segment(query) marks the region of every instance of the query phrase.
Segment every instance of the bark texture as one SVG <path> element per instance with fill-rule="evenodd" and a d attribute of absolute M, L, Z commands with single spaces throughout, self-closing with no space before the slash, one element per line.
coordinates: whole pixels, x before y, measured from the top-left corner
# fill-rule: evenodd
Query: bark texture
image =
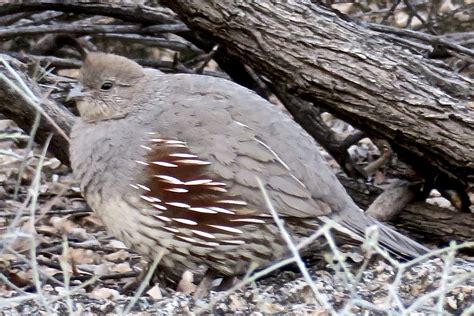
<path fill-rule="evenodd" d="M 9 56 L 0 54 L 0 58 L 3 58 L 15 71 L 38 98 L 42 100 L 41 105 L 44 112 L 68 135 L 74 122 L 75 118 L 67 109 L 44 96 L 47 91 L 42 91 L 34 81 L 26 73 L 27 69 L 26 65 Z M 7 118 L 16 122 L 20 128 L 29 133 L 31 130 L 37 112 L 35 108 L 28 103 L 23 95 L 10 87 L 4 80 L 0 79 L 0 112 Z M 35 139 L 40 144 L 44 142 L 50 133 L 54 134 L 49 146 L 49 151 L 55 154 L 55 156 L 68 166 L 69 164 L 69 145 L 68 140 L 58 134 L 57 129 L 49 122 L 45 119 L 43 114 Z M 8 72 L 3 64 L 0 64 L 0 72 L 18 85 L 18 81 Z"/>
<path fill-rule="evenodd" d="M 209 37 L 235 56 L 267 78 L 276 86 L 298 97 L 315 102 L 374 137 L 387 139 L 395 150 L 425 175 L 438 171 L 447 178 L 454 179 L 466 187 L 474 188 L 474 119 L 472 82 L 454 73 L 441 64 L 392 43 L 388 36 L 370 30 L 324 7 L 305 1 L 298 2 L 244 1 L 214 1 L 194 0 L 190 1 L 164 1 L 187 24 L 202 37 Z"/>

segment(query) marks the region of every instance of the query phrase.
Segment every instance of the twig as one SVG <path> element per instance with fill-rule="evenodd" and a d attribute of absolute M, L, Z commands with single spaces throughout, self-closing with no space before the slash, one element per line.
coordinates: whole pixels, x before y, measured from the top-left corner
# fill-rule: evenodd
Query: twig
<path fill-rule="evenodd" d="M 431 32 L 436 35 L 436 31 L 430 26 L 428 26 L 425 20 L 421 17 L 417 11 L 413 6 L 410 1 L 411 0 L 403 0 L 408 9 L 411 13 L 411 16 L 415 16 L 421 23 L 421 24 L 426 26 L 427 29 Z"/>
<path fill-rule="evenodd" d="M 204 70 L 207 65 L 211 60 L 213 58 L 219 47 L 219 45 L 215 45 L 209 53 L 207 54 L 202 62 L 201 66 L 197 67 L 195 71 L 196 74 L 202 74 Z"/>
<path fill-rule="evenodd" d="M 132 299 L 126 307 L 124 311 L 123 312 L 124 316 L 130 314 L 130 311 L 136 303 L 138 299 L 144 291 L 149 284 L 150 281 L 155 271 L 165 252 L 164 248 L 158 252 L 153 262 L 150 266 L 148 271 Z"/>
<path fill-rule="evenodd" d="M 287 244 L 289 249 L 293 256 L 304 278 L 312 290 L 315 296 L 322 305 L 328 311 L 334 312 L 332 307 L 329 303 L 325 295 L 324 295 L 318 290 L 309 273 L 301 257 L 295 244 L 294 244 L 290 235 L 285 228 L 282 221 L 273 206 L 266 190 L 261 180 L 257 177 L 256 179 L 260 190 L 262 192 L 266 205 L 272 216 L 279 230 L 282 237 Z"/>
<path fill-rule="evenodd" d="M 19 26 L 4 27 L 0 27 L 0 38 L 6 39 L 14 37 L 29 35 L 54 34 L 57 33 L 82 35 L 102 33 L 115 33 L 119 34 L 123 33 L 140 34 L 147 34 L 171 32 L 184 32 L 189 30 L 185 24 L 181 23 L 176 23 L 174 24 L 154 25 L 146 27 L 139 25 L 128 25 L 106 24 L 102 25 L 96 24 L 59 24 L 49 25 L 29 26 L 17 27 Z"/>
<path fill-rule="evenodd" d="M 86 4 L 78 2 L 68 1 L 46 1 L 25 2 L 17 3 L 11 3 L 0 5 L 0 16 L 23 12 L 50 10 L 75 13 L 76 14 L 85 14 L 109 16 L 117 18 L 124 21 L 144 23 L 163 23 L 167 24 L 172 23 L 176 23 L 175 15 L 169 10 L 161 8 L 154 8 L 146 6 L 137 5 L 130 3 L 119 4 L 113 3 L 96 3 Z"/>
<path fill-rule="evenodd" d="M 384 25 L 385 23 L 386 25 L 390 16 L 393 16 L 394 12 L 398 6 L 401 2 L 401 0 L 397 0 L 391 7 L 384 16 L 381 21 L 380 24 Z"/>
<path fill-rule="evenodd" d="M 6 27 L 0 28 L 0 38 L 6 39 L 14 37 L 29 35 L 52 34 L 56 33 L 73 34 L 83 35 L 87 34 L 108 33 L 139 33 L 142 28 L 140 25 L 72 25 L 56 24 L 54 25 L 26 26 L 24 27 Z"/>
<path fill-rule="evenodd" d="M 21 13 L 17 13 L 0 17 L 0 25 L 9 25 L 14 23 L 24 18 L 26 18 L 32 15 L 34 13 L 30 12 L 19 12 Z"/>
<path fill-rule="evenodd" d="M 31 233 L 30 242 L 30 253 L 31 261 L 32 279 L 39 297 L 43 304 L 48 314 L 52 312 L 50 309 L 50 305 L 48 305 L 46 301 L 46 297 L 44 296 L 39 275 L 39 268 L 37 260 L 36 251 L 36 244 L 33 232 L 35 232 L 35 211 L 37 207 L 37 201 L 39 193 L 41 176 L 41 172 L 46 155 L 49 144 L 53 134 L 50 134 L 47 139 L 43 148 L 42 154 L 41 154 L 32 183 L 32 187 L 29 191 L 32 197 L 30 204 L 30 209 L 29 232 Z"/>
<path fill-rule="evenodd" d="M 448 40 L 442 36 L 436 36 L 428 34 L 415 31 L 397 28 L 395 27 L 380 25 L 373 23 L 365 23 L 369 28 L 376 31 L 384 33 L 388 33 L 415 38 L 422 41 L 427 42 L 433 45 L 442 45 L 455 51 L 465 54 L 469 56 L 474 57 L 474 50 L 465 47 L 454 43 Z"/>
<path fill-rule="evenodd" d="M 15 71 L 4 59 L 0 57 L 0 63 L 1 61 L 8 71 L 17 81 L 18 85 L 14 83 L 7 77 L 2 73 L 0 73 L 0 80 L 2 80 L 6 83 L 21 96 L 23 97 L 25 101 L 35 109 L 40 112 L 43 116 L 56 130 L 61 136 L 69 142 L 70 140 L 66 134 L 48 114 L 42 109 L 41 104 L 41 100 L 37 98 L 31 90 L 21 78 Z M 44 95 L 46 96 L 50 94 L 49 93 Z"/>
<path fill-rule="evenodd" d="M 195 53 L 201 54 L 205 53 L 203 51 L 192 44 L 179 41 L 165 39 L 148 36 L 143 36 L 131 34 L 127 35 L 110 33 L 102 35 L 94 35 L 109 39 L 118 40 L 123 42 L 127 42 L 140 43 L 144 45 L 156 47 L 165 48 L 177 51 L 191 51 Z"/>

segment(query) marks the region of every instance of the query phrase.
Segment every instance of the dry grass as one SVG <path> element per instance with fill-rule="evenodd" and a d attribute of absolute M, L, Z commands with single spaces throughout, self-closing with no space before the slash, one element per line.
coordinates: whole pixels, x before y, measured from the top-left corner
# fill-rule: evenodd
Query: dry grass
<path fill-rule="evenodd" d="M 474 315 L 472 302 L 474 294 L 474 264 L 459 259 L 458 249 L 474 246 L 472 242 L 459 245 L 453 243 L 447 248 L 434 250 L 428 254 L 408 262 L 399 262 L 378 246 L 376 229 L 368 229 L 363 247 L 367 255 L 355 264 L 345 252 L 338 248 L 330 233 L 334 223 L 328 222 L 301 244 L 294 244 L 290 234 L 286 231 L 284 221 L 278 217 L 261 185 L 268 207 L 293 255 L 257 272 L 251 268 L 246 276 L 229 291 L 214 294 L 206 300 L 196 302 L 178 295 L 167 298 L 168 302 L 181 301 L 175 304 L 176 309 L 164 312 L 189 310 L 197 314 L 209 311 L 220 311 L 220 302 L 234 302 L 253 290 L 257 280 L 291 263 L 295 262 L 303 278 L 296 281 L 311 289 L 313 313 L 345 315 L 364 312 L 397 315 L 413 315 L 417 313 L 444 315 L 454 311 L 452 297 L 459 297 L 459 293 L 463 294 L 466 301 L 461 315 Z M 8 314 L 19 313 L 18 305 L 31 305 L 33 310 L 54 314 L 63 313 L 78 314 L 87 306 L 96 305 L 97 310 L 101 310 L 104 300 L 97 301 L 93 293 L 99 289 L 98 276 L 91 275 L 89 279 L 73 283 L 71 272 L 77 272 L 68 239 L 64 235 L 59 238 L 61 253 L 58 257 L 60 277 L 57 272 L 52 276 L 49 267 L 38 261 L 37 247 L 39 243 L 38 223 L 46 216 L 39 201 L 45 176 L 43 171 L 49 141 L 45 143 L 39 153 L 32 140 L 37 128 L 33 128 L 24 156 L 11 151 L 4 151 L 0 154 L 9 154 L 11 158 L 19 162 L 18 179 L 22 179 L 27 166 L 31 171 L 32 156 L 35 162 L 30 184 L 22 201 L 13 205 L 14 216 L 0 223 L 9 223 L 2 230 L 0 238 L 0 293 L 0 310 Z M 330 250 L 325 270 L 330 272 L 333 284 L 344 289 L 345 296 L 341 303 L 335 304 L 334 292 L 328 291 L 317 275 L 312 267 L 308 267 L 298 250 L 321 236 L 327 239 Z M 142 295 L 152 275 L 150 273 L 132 298 L 119 295 L 120 299 L 114 300 L 112 295 L 106 299 L 111 305 L 109 312 L 124 314 L 143 309 Z M 0 73 L 1 84 L 8 84 L 22 95 L 28 104 L 40 109 L 41 99 L 35 96 L 7 64 L 2 61 L 16 82 Z M 367 296 L 364 290 L 369 288 L 366 275 L 377 271 L 379 262 L 384 262 L 383 270 L 380 274 L 386 281 L 377 293 Z M 236 308 L 242 312 L 259 311 L 267 312 L 272 310 L 251 302 Z M 12 271 L 14 265 L 28 271 L 29 279 L 24 280 Z M 154 300 L 144 307 L 159 306 L 161 300 Z M 0 140 L 11 139 L 13 135 L 0 135 Z M 259 297 L 265 296 L 265 287 L 261 286 Z M 287 309 L 279 312 L 289 312 L 292 306 L 280 304 Z M 377 255 L 384 260 L 376 262 L 374 270 L 374 259 Z M 419 289 L 419 293 L 406 295 L 415 288 Z M 157 265 L 162 257 L 158 257 L 152 265 Z M 90 297 L 90 302 L 84 302 L 84 297 Z M 23 140 L 26 135 L 15 135 Z M 428 275 L 418 272 L 428 270 Z M 22 285 L 22 281 L 27 281 L 28 286 Z"/>

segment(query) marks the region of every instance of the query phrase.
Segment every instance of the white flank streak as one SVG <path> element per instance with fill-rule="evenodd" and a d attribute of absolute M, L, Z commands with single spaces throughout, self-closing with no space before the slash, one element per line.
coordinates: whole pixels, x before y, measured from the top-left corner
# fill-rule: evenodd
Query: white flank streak
<path fill-rule="evenodd" d="M 163 221 L 170 222 L 171 220 L 170 218 L 163 216 L 159 215 L 155 215 L 155 217 Z"/>
<path fill-rule="evenodd" d="M 246 205 L 248 204 L 244 201 L 240 200 L 219 200 L 215 202 L 220 203 L 229 204 L 242 205 Z"/>
<path fill-rule="evenodd" d="M 183 144 L 167 144 L 167 147 L 178 148 L 187 148 L 187 146 Z"/>
<path fill-rule="evenodd" d="M 175 164 L 174 164 L 166 162 L 159 161 L 155 161 L 151 163 L 153 163 L 153 164 L 165 167 L 179 167 Z"/>
<path fill-rule="evenodd" d="M 158 209 L 162 210 L 166 210 L 168 209 L 164 206 L 159 204 L 152 204 L 152 206 Z"/>
<path fill-rule="evenodd" d="M 220 244 L 216 242 L 212 242 L 198 241 L 199 244 L 202 244 L 207 246 L 216 247 L 220 245 Z"/>
<path fill-rule="evenodd" d="M 142 148 L 147 150 L 151 150 L 153 149 L 147 146 L 141 145 L 139 146 Z"/>
<path fill-rule="evenodd" d="M 172 157 L 185 158 L 198 158 L 198 156 L 196 155 L 184 153 L 171 153 L 173 154 L 168 155 Z"/>
<path fill-rule="evenodd" d="M 155 132 L 147 132 L 148 135 L 154 135 L 157 133 Z"/>
<path fill-rule="evenodd" d="M 226 189 L 218 187 L 209 187 L 208 189 L 216 191 L 225 193 L 228 192 Z"/>
<path fill-rule="evenodd" d="M 165 143 L 168 144 L 182 144 L 182 145 L 186 144 L 185 142 L 177 140 L 166 140 Z"/>
<path fill-rule="evenodd" d="M 172 206 L 175 206 L 176 207 L 189 209 L 191 206 L 187 204 L 179 202 L 166 202 L 165 204 Z"/>
<path fill-rule="evenodd" d="M 180 223 L 188 225 L 197 225 L 198 223 L 194 221 L 188 219 L 180 218 L 172 218 L 172 220 L 173 220 Z"/>
<path fill-rule="evenodd" d="M 218 182 L 210 182 L 212 183 L 208 183 L 205 185 L 212 186 L 226 186 L 226 183 Z"/>
<path fill-rule="evenodd" d="M 167 230 L 174 233 L 179 233 L 179 230 L 174 228 L 168 227 L 163 227 L 163 229 Z"/>
<path fill-rule="evenodd" d="M 139 196 L 144 200 L 149 202 L 151 203 L 156 202 L 160 202 L 160 200 L 156 201 L 156 198 L 148 196 L 143 195 Z"/>
<path fill-rule="evenodd" d="M 211 239 L 215 239 L 215 236 L 209 233 L 197 230 L 190 230 L 194 233 L 203 237 L 205 237 Z"/>
<path fill-rule="evenodd" d="M 145 162 L 136 160 L 135 162 L 142 165 L 148 166 L 149 164 Z"/>
<path fill-rule="evenodd" d="M 165 175 L 156 175 L 155 177 L 159 178 L 168 182 L 172 184 L 185 184 L 182 181 L 174 177 L 169 176 Z"/>
<path fill-rule="evenodd" d="M 209 209 L 213 210 L 220 213 L 231 214 L 235 214 L 235 212 L 233 212 L 233 211 L 218 207 L 209 207 Z"/>
<path fill-rule="evenodd" d="M 180 236 L 179 235 L 176 237 L 186 241 L 193 243 L 197 243 L 199 241 L 195 239 L 190 237 Z"/>
<path fill-rule="evenodd" d="M 249 126 L 246 126 L 248 125 L 242 123 L 238 121 L 236 121 L 234 120 L 235 123 L 239 125 L 244 127 L 249 128 Z"/>
<path fill-rule="evenodd" d="M 246 218 L 242 219 L 234 219 L 229 221 L 236 222 L 242 222 L 257 223 L 262 224 L 266 223 L 265 221 L 258 219 L 249 218 L 245 219 Z"/>
<path fill-rule="evenodd" d="M 261 141 L 255 138 L 255 140 L 261 144 L 272 153 L 281 164 L 289 171 L 290 171 L 290 169 L 288 165 L 277 155 L 277 153 L 272 150 L 268 145 Z"/>
<path fill-rule="evenodd" d="M 198 207 L 193 207 L 189 209 L 189 210 L 201 213 L 215 214 L 219 212 L 212 210 L 208 208 Z"/>
<path fill-rule="evenodd" d="M 135 185 L 142 189 L 147 191 L 151 191 L 151 189 L 145 186 L 140 184 L 137 184 Z"/>
<path fill-rule="evenodd" d="M 183 193 L 190 192 L 186 189 L 182 188 L 171 188 L 169 189 L 165 189 L 165 191 L 173 192 L 178 193 Z"/>
<path fill-rule="evenodd" d="M 207 161 L 197 160 L 188 159 L 184 159 L 182 160 L 178 160 L 174 162 L 179 163 L 193 165 L 207 165 L 211 164 L 211 163 Z"/>
<path fill-rule="evenodd" d="M 225 231 L 235 233 L 242 233 L 244 232 L 236 228 L 226 226 L 216 225 L 208 225 L 208 226 L 219 229 Z"/>
<path fill-rule="evenodd" d="M 241 240 L 221 240 L 221 242 L 233 244 L 245 244 L 245 241 Z"/>
<path fill-rule="evenodd" d="M 157 138 L 154 138 L 150 139 L 151 142 L 155 142 L 160 143 L 166 141 L 163 139 Z"/>
<path fill-rule="evenodd" d="M 133 184 L 129 184 L 131 187 L 138 190 L 140 188 L 138 186 Z"/>
<path fill-rule="evenodd" d="M 212 182 L 212 180 L 208 179 L 203 179 L 199 180 L 194 180 L 183 183 L 186 185 L 199 185 L 206 184 Z"/>

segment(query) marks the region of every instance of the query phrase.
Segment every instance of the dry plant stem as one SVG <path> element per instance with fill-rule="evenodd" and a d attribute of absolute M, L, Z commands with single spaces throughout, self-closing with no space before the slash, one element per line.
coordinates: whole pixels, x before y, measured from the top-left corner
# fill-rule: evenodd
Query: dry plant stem
<path fill-rule="evenodd" d="M 423 17 L 421 17 L 419 13 L 417 11 L 413 6 L 410 1 L 411 0 L 403 0 L 403 1 L 410 12 L 410 17 L 414 16 L 420 21 L 422 25 L 426 26 L 428 30 L 434 34 L 436 34 L 436 33 L 432 27 L 427 25 L 427 24 Z M 407 27 L 409 26 L 408 24 Z"/>
<path fill-rule="evenodd" d="M 138 6 L 132 3 L 117 4 L 113 3 L 95 3 L 87 4 L 71 1 L 62 2 L 54 1 L 34 1 L 36 2 L 9 3 L 0 5 L 0 16 L 23 12 L 50 10 L 75 13 L 80 14 L 102 15 L 114 17 L 124 21 L 144 23 L 145 24 L 149 23 L 153 24 L 160 23 L 168 24 L 177 22 L 173 14 L 167 10 L 139 5 Z"/>
<path fill-rule="evenodd" d="M 22 295 L 27 295 L 30 293 L 28 293 L 22 289 L 18 287 L 7 278 L 4 274 L 0 272 L 0 280 L 9 287 L 13 290 L 14 290 L 21 294 Z M 0 306 L 2 305 L 0 302 Z"/>
<path fill-rule="evenodd" d="M 278 269 L 295 262 L 295 257 L 289 257 L 291 258 L 284 259 L 262 270 L 251 275 L 255 267 L 251 266 L 247 272 L 246 276 L 239 282 L 228 290 L 218 296 L 210 301 L 206 308 L 201 308 L 195 311 L 196 314 L 199 314 L 211 309 L 216 303 L 224 299 L 231 294 L 237 290 Z M 318 238 L 322 236 L 328 231 L 333 228 L 333 221 L 328 221 L 309 237 L 298 244 L 296 248 L 298 251 L 308 246 Z"/>
<path fill-rule="evenodd" d="M 172 32 L 179 32 L 190 31 L 184 24 L 176 23 L 177 24 L 155 25 L 145 27 L 138 25 L 109 25 L 107 24 L 103 25 L 93 24 L 83 25 L 85 24 L 77 25 L 66 24 L 50 25 L 24 26 L 25 27 L 0 27 L 0 38 L 5 39 L 21 36 L 45 34 L 53 34 L 57 33 L 64 34 L 75 34 L 79 35 L 112 33 L 151 34 L 155 33 Z"/>
<path fill-rule="evenodd" d="M 139 273 L 135 272 L 126 272 L 122 273 L 119 273 L 107 275 L 103 275 L 99 276 L 95 279 L 96 281 L 113 280 L 118 280 L 126 278 L 135 278 L 139 276 Z M 72 275 L 71 280 L 80 281 L 82 281 L 81 282 L 90 280 L 90 276 L 86 275 L 81 276 L 81 275 L 78 276 L 73 276 Z"/>
<path fill-rule="evenodd" d="M 244 278 L 239 282 L 228 290 L 218 295 L 214 298 L 210 300 L 209 304 L 204 307 L 196 309 L 194 313 L 198 315 L 203 313 L 206 311 L 210 311 L 213 306 L 227 297 L 231 294 L 247 285 L 268 274 L 285 266 L 295 262 L 295 257 L 291 257 L 280 261 L 274 264 L 267 268 L 253 274 L 252 273 L 256 268 L 251 264 Z"/>
<path fill-rule="evenodd" d="M 454 281 L 449 284 L 446 288 L 439 288 L 420 297 L 413 302 L 406 310 L 402 315 L 411 316 L 416 310 L 416 309 L 423 305 L 427 301 L 432 298 L 438 298 L 442 294 L 451 290 L 460 285 L 464 282 L 473 278 L 474 278 L 474 273 L 469 273 L 463 277 L 459 277 Z"/>
<path fill-rule="evenodd" d="M 132 299 L 121 314 L 126 315 L 130 314 L 131 310 L 138 300 L 138 299 L 144 291 L 149 284 L 150 281 L 156 269 L 164 254 L 164 250 L 161 250 L 156 256 L 153 262 L 150 266 L 148 271 L 143 280 Z"/>
<path fill-rule="evenodd" d="M 64 287 L 64 283 L 53 277 L 49 275 L 45 272 L 41 270 L 38 270 L 39 274 L 41 274 L 42 277 L 47 280 L 50 280 L 52 284 Z M 21 254 L 11 249 L 9 249 L 10 252 L 21 261 L 25 262 L 25 264 L 30 266 L 30 267 L 34 265 L 33 261 L 28 259 L 28 258 Z M 30 237 L 30 235 L 23 235 L 23 237 Z M 38 264 L 38 260 L 36 260 L 36 266 L 40 266 Z"/>
<path fill-rule="evenodd" d="M 444 267 L 439 286 L 440 289 L 445 289 L 437 299 L 438 300 L 436 305 L 437 311 L 441 315 L 444 311 L 443 304 L 444 306 L 444 300 L 446 296 L 447 292 L 447 288 L 449 276 L 449 272 L 452 267 L 454 263 L 456 251 L 450 249 L 444 258 L 444 263 L 445 263 Z"/>
<path fill-rule="evenodd" d="M 36 252 L 35 231 L 35 213 L 37 206 L 39 191 L 40 188 L 41 172 L 44 162 L 49 144 L 52 137 L 51 133 L 45 144 L 39 160 L 29 193 L 31 196 L 30 209 L 29 230 L 32 235 L 30 237 L 30 249 L 31 265 L 33 282 L 35 286 L 37 292 L 42 303 L 48 314 L 51 314 L 50 306 L 47 302 L 46 298 L 42 291 L 41 281 L 39 277 L 39 268 L 36 256 Z"/>
<path fill-rule="evenodd" d="M 290 251 L 295 259 L 296 262 L 304 278 L 312 290 L 315 296 L 325 309 L 333 313 L 334 311 L 332 307 L 328 302 L 327 298 L 321 293 L 320 293 L 312 279 L 295 245 L 292 240 L 290 234 L 286 230 L 282 222 L 273 206 L 266 190 L 260 178 L 256 177 L 259 188 L 262 193 L 268 209 L 272 215 L 273 218 L 279 230 L 281 235 L 286 242 Z"/>
<path fill-rule="evenodd" d="M 43 108 L 41 106 L 41 101 L 45 100 L 49 94 L 49 93 L 42 97 L 43 100 L 38 99 L 31 90 L 22 79 L 10 65 L 1 57 L 0 60 L 7 69 L 11 75 L 13 75 L 19 85 L 18 86 L 0 72 L 0 79 L 5 82 L 20 95 L 23 97 L 26 102 L 43 115 L 48 122 L 52 125 L 61 136 L 69 142 L 70 140 L 68 136 L 57 124 L 48 114 L 44 112 Z"/>
<path fill-rule="evenodd" d="M 344 280 L 345 284 L 351 284 L 352 273 L 349 270 L 345 264 L 345 260 L 335 243 L 330 231 L 326 231 L 324 235 L 332 252 L 333 257 L 327 258 L 330 260 L 327 260 L 333 267 L 334 270 L 340 279 Z M 337 263 L 335 266 L 332 264 L 335 260 Z M 341 269 L 343 273 L 341 275 Z"/>
<path fill-rule="evenodd" d="M 18 194 L 21 184 L 21 180 L 23 176 L 27 163 L 27 158 L 32 151 L 33 150 L 34 140 L 37 130 L 39 126 L 41 115 L 39 111 L 37 111 L 35 117 L 30 133 L 31 136 L 28 141 L 26 149 L 25 157 L 22 158 L 22 160 L 18 173 L 17 181 L 15 185 L 13 198 L 18 200 Z"/>
<path fill-rule="evenodd" d="M 64 287 L 67 305 L 69 314 L 72 315 L 74 311 L 73 310 L 73 306 L 72 301 L 70 295 L 70 280 L 69 267 L 68 260 L 70 260 L 69 253 L 69 248 L 68 241 L 65 235 L 63 235 L 63 239 L 62 243 L 63 251 L 59 261 L 63 273 Z"/>
<path fill-rule="evenodd" d="M 389 33 L 397 35 L 405 36 L 423 41 L 429 43 L 433 45 L 442 45 L 448 48 L 460 53 L 465 54 L 471 57 L 474 57 L 474 50 L 468 48 L 457 44 L 449 40 L 442 36 L 437 36 L 411 30 L 401 29 L 396 27 L 381 25 L 373 23 L 367 23 L 368 27 L 373 30 L 384 33 Z"/>
<path fill-rule="evenodd" d="M 0 38 L 5 39 L 13 37 L 33 35 L 44 34 L 52 34 L 56 33 L 67 34 L 76 34 L 81 35 L 101 33 L 142 33 L 139 31 L 143 28 L 138 25 L 83 25 L 60 24 L 56 25 L 41 25 L 37 26 L 15 27 L 6 27 L 0 28 Z"/>
<path fill-rule="evenodd" d="M 128 35 L 122 34 L 111 34 L 97 35 L 104 38 L 118 40 L 124 42 L 139 43 L 147 46 L 165 48 L 174 50 L 179 51 L 189 51 L 200 54 L 205 53 L 200 49 L 191 44 L 178 41 L 170 40 L 148 36 L 143 36 L 132 34 Z"/>
<path fill-rule="evenodd" d="M 380 24 L 386 24 L 389 18 L 389 17 L 393 16 L 395 10 L 401 2 L 401 0 L 397 0 L 388 11 L 384 16 Z"/>
<path fill-rule="evenodd" d="M 422 262 L 430 257 L 437 256 L 450 251 L 455 251 L 462 248 L 472 247 L 474 246 L 474 242 L 470 242 L 459 245 L 451 244 L 449 248 L 445 248 L 431 251 L 431 252 L 405 263 L 400 263 L 393 259 L 375 243 L 371 245 L 375 251 L 385 257 L 389 261 L 392 266 L 397 267 L 397 273 L 394 281 L 389 285 L 388 290 L 389 295 L 386 299 L 386 304 L 387 308 L 390 307 L 391 300 L 395 300 L 401 312 L 401 315 L 411 315 L 416 309 L 420 305 L 427 300 L 443 293 L 440 289 L 428 293 L 420 297 L 406 309 L 404 307 L 397 294 L 397 287 L 400 285 L 402 277 L 409 267 Z M 449 290 L 453 288 L 457 285 L 473 276 L 474 276 L 474 272 L 464 277 L 457 280 L 456 284 L 450 284 Z M 447 289 L 443 289 L 443 291 L 448 291 Z"/>
<path fill-rule="evenodd" d="M 93 276 L 88 280 L 84 282 L 78 286 L 75 287 L 67 293 L 69 294 L 67 295 L 71 296 L 74 294 L 75 294 L 80 291 L 80 290 L 89 286 L 90 285 L 94 284 L 100 278 L 97 276 Z M 52 304 L 60 300 L 65 296 L 63 295 L 59 295 L 49 300 L 49 304 Z"/>
<path fill-rule="evenodd" d="M 344 315 L 350 312 L 352 308 L 355 304 L 353 303 L 356 298 L 357 294 L 357 285 L 361 280 L 364 272 L 368 266 L 370 260 L 370 256 L 364 256 L 364 259 L 357 273 L 353 278 L 351 282 L 352 286 L 349 289 L 350 293 L 349 294 L 349 298 L 344 306 L 340 312 L 341 315 Z"/>
<path fill-rule="evenodd" d="M 0 155 L 3 156 L 9 156 L 21 161 L 25 158 L 24 157 L 14 153 L 15 152 L 12 152 L 4 150 L 0 150 Z"/>
<path fill-rule="evenodd" d="M 6 74 L 13 87 L 9 84 L 5 84 L 0 85 L 0 110 L 7 118 L 15 120 L 19 127 L 26 131 L 30 130 L 36 114 L 36 103 L 37 99 L 34 100 L 28 97 L 28 93 L 23 91 L 19 87 L 14 75 L 9 72 L 7 66 L 0 63 L 0 65 L 3 70 L 0 74 L 0 79 L 4 79 Z M 68 140 L 64 137 L 67 133 L 61 136 L 61 129 L 69 132 L 70 128 L 75 120 L 75 116 L 51 99 L 40 105 L 46 113 L 45 120 L 41 120 L 39 129 L 36 135 L 37 142 L 44 142 L 49 132 L 56 133 L 51 142 L 50 149 L 63 163 L 68 164 Z M 14 69 L 28 86 L 35 95 L 45 95 L 32 80 L 24 71 L 23 65 L 14 59 L 8 56 L 2 55 L 0 57 L 7 61 Z M 56 123 L 52 123 L 48 117 L 53 117 Z M 58 132 L 57 125 L 62 126 Z"/>
<path fill-rule="evenodd" d="M 55 210 L 51 210 L 47 211 L 44 215 L 50 215 L 48 216 L 55 215 L 60 215 L 64 216 L 71 215 L 87 215 L 91 213 L 92 211 L 86 208 L 79 208 L 75 209 L 69 209 Z M 5 212 L 0 212 L 0 217 L 5 218 L 14 218 L 18 215 Z M 21 156 L 18 157 L 22 158 Z M 73 245 L 72 243 L 69 244 Z"/>
<path fill-rule="evenodd" d="M 80 68 L 82 63 L 80 61 L 72 59 L 61 58 L 53 56 L 45 56 L 30 54 L 13 52 L 9 51 L 0 51 L 0 53 L 8 55 L 23 62 L 27 63 L 32 61 L 36 61 L 43 65 L 47 64 L 52 67 L 61 68 Z"/>
<path fill-rule="evenodd" d="M 201 66 L 200 66 L 194 71 L 198 74 L 203 74 L 205 68 L 212 59 L 217 51 L 219 46 L 217 45 L 215 45 L 209 53 L 205 55 L 205 57 L 203 61 L 202 62 Z"/>
<path fill-rule="evenodd" d="M 27 295 L 23 295 L 11 298 L 2 298 L 2 300 L 0 300 L 0 306 L 8 306 L 11 304 L 21 302 L 25 302 L 29 300 L 34 300 L 39 298 L 39 295 L 37 294 L 25 294 Z"/>

